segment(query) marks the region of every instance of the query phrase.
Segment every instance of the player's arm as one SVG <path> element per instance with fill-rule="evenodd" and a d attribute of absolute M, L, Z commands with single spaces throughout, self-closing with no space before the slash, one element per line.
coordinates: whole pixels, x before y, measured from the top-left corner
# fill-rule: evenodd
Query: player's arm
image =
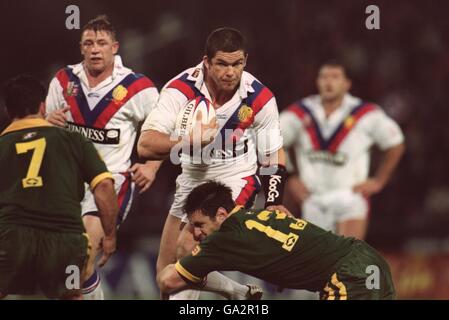
<path fill-rule="evenodd" d="M 82 161 L 81 165 L 83 173 L 84 180 L 89 183 L 91 189 L 99 212 L 99 216 L 105 235 L 102 242 L 103 255 L 99 263 L 100 266 L 103 266 L 114 252 L 116 247 L 116 225 L 119 209 L 117 196 L 114 187 L 114 183 L 112 175 L 107 169 L 105 163 L 100 157 L 92 142 L 86 139 L 79 134 L 75 133 L 70 133 L 73 138 L 79 141 L 81 148 L 80 154 Z"/>
<path fill-rule="evenodd" d="M 405 149 L 405 143 L 400 143 L 400 144 L 389 148 L 383 151 L 383 153 L 381 161 L 374 177 L 370 178 L 362 183 L 354 186 L 354 191 L 362 193 L 366 197 L 379 192 L 383 189 L 390 179 L 392 175 L 399 163 L 401 158 L 404 153 Z"/>
<path fill-rule="evenodd" d="M 71 109 L 67 105 L 63 99 L 63 89 L 59 83 L 58 79 L 55 76 L 50 83 L 46 100 L 46 105 L 45 116 L 46 120 L 54 125 L 62 127 L 66 125 L 67 120 L 66 113 Z"/>
<path fill-rule="evenodd" d="M 119 210 L 117 196 L 114 189 L 114 181 L 110 178 L 105 178 L 98 183 L 93 189 L 93 193 L 96 205 L 99 210 L 99 216 L 105 235 L 102 240 L 103 255 L 98 263 L 101 268 L 115 251 L 116 247 L 116 223 Z"/>
<path fill-rule="evenodd" d="M 132 173 L 132 179 L 136 184 L 139 188 L 139 194 L 141 194 L 148 190 L 154 181 L 157 173 L 163 161 L 159 160 L 153 161 L 149 160 L 144 163 L 135 163 L 128 171 Z"/>
<path fill-rule="evenodd" d="M 189 285 L 184 278 L 180 276 L 180 274 L 176 271 L 175 264 L 170 264 L 163 269 L 157 276 L 157 282 L 160 290 L 162 294 L 170 294 L 173 292 L 181 290 L 185 288 Z"/>
<path fill-rule="evenodd" d="M 287 172 L 285 166 L 285 153 L 283 147 L 283 139 L 281 133 L 279 122 L 279 115 L 276 101 L 273 96 L 255 117 L 255 127 L 257 131 L 257 149 L 259 156 L 259 161 L 261 165 L 259 172 L 266 199 L 265 207 L 271 210 L 280 210 L 288 212 L 282 205 L 285 182 L 287 177 Z"/>
<path fill-rule="evenodd" d="M 383 189 L 390 179 L 400 160 L 405 150 L 404 137 L 402 132 L 398 124 L 384 113 L 380 108 L 372 116 L 368 133 L 383 152 L 382 158 L 374 176 L 359 184 L 353 187 L 353 191 L 362 193 L 365 197 L 379 192 Z"/>

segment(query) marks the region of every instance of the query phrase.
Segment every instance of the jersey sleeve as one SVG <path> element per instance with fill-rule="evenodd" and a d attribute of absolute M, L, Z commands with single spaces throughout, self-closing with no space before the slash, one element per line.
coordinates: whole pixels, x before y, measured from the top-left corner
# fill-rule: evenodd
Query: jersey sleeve
<path fill-rule="evenodd" d="M 86 139 L 78 133 L 70 133 L 77 139 L 80 146 L 81 158 L 81 163 L 80 163 L 84 181 L 90 185 L 92 191 L 97 185 L 101 181 L 108 178 L 113 179 L 112 175 L 107 169 L 105 162 L 101 158 L 97 150 L 91 141 Z"/>
<path fill-rule="evenodd" d="M 232 270 L 232 261 L 234 260 L 232 256 L 232 250 L 225 250 L 223 247 L 224 244 L 228 243 L 229 237 L 228 233 L 218 231 L 207 238 L 193 249 L 191 255 L 186 256 L 177 262 L 175 266 L 178 273 L 187 281 L 194 284 L 198 284 L 202 282 L 205 276 L 210 272 L 218 270 Z"/>
<path fill-rule="evenodd" d="M 283 143 L 285 148 L 289 148 L 295 145 L 301 130 L 302 124 L 300 119 L 291 111 L 287 109 L 281 112 L 280 119 L 280 125 L 283 139 Z"/>
<path fill-rule="evenodd" d="M 393 147 L 398 145 L 404 142 L 404 137 L 402 131 L 397 123 L 391 118 L 382 110 L 380 108 L 372 114 L 369 129 L 369 134 L 373 140 L 376 145 L 382 150 L 386 150 Z"/>
<path fill-rule="evenodd" d="M 46 98 L 46 102 L 45 117 L 47 117 L 50 113 L 66 106 L 67 104 L 63 96 L 63 89 L 59 82 L 59 81 L 55 76 L 51 81 L 49 86 L 48 93 Z"/>
<path fill-rule="evenodd" d="M 257 148 L 258 152 L 262 154 L 267 155 L 271 154 L 279 150 L 283 145 L 283 141 L 280 128 L 278 107 L 275 99 L 273 96 L 266 104 L 255 116 L 255 126 L 257 141 Z"/>
<path fill-rule="evenodd" d="M 136 105 L 134 109 L 133 116 L 134 121 L 138 123 L 142 123 L 148 116 L 155 107 L 157 103 L 159 97 L 159 93 L 156 87 L 150 86 L 141 91 L 137 94 Z"/>
<path fill-rule="evenodd" d="M 186 104 L 188 100 L 182 93 L 175 89 L 171 88 L 163 88 L 156 105 L 155 106 L 147 117 L 142 127 L 142 131 L 151 130 L 155 130 L 160 132 L 166 134 L 170 135 L 174 130 L 177 116 L 182 106 Z"/>

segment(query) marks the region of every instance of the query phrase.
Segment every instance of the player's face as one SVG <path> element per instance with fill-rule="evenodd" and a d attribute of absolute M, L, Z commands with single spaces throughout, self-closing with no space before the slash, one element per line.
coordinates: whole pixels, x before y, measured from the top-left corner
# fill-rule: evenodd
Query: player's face
<path fill-rule="evenodd" d="M 351 84 L 350 80 L 347 78 L 343 68 L 338 66 L 324 66 L 320 69 L 317 80 L 317 84 L 318 90 L 322 100 L 326 101 L 330 101 L 342 98 L 344 94 L 348 92 L 350 88 Z"/>
<path fill-rule="evenodd" d="M 192 225 L 194 229 L 194 236 L 195 240 L 200 241 L 202 240 L 212 233 L 219 229 L 222 221 L 220 218 L 215 217 L 215 219 L 203 214 L 199 209 L 189 216 L 189 220 Z"/>
<path fill-rule="evenodd" d="M 119 46 L 118 42 L 113 40 L 110 33 L 106 31 L 99 31 L 87 30 L 83 33 L 80 45 L 81 49 L 81 54 L 83 55 L 86 68 L 93 73 L 101 73 L 112 66 L 114 62 L 114 56 L 117 52 Z"/>
<path fill-rule="evenodd" d="M 212 59 L 204 58 L 204 62 L 206 67 L 208 81 L 213 81 L 214 87 L 221 91 L 229 92 L 236 89 L 240 82 L 243 71 L 246 65 L 247 56 L 242 49 L 234 52 L 228 52 L 218 51 Z"/>

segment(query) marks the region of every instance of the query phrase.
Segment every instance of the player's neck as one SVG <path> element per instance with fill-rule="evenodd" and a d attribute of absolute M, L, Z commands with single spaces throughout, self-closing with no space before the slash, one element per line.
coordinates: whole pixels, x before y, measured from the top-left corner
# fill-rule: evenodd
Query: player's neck
<path fill-rule="evenodd" d="M 217 87 L 213 81 L 208 81 L 207 77 L 205 83 L 208 91 L 212 99 L 212 103 L 215 109 L 219 108 L 230 100 L 231 100 L 235 93 L 237 89 L 237 87 L 232 91 L 225 91 L 221 90 Z"/>
<path fill-rule="evenodd" d="M 343 100 L 343 96 L 332 99 L 326 100 L 322 100 L 322 104 L 324 108 L 326 117 L 328 117 L 336 110 L 341 107 Z"/>
<path fill-rule="evenodd" d="M 106 68 L 102 71 L 98 72 L 91 70 L 89 70 L 85 67 L 84 67 L 89 86 L 91 88 L 93 88 L 112 75 L 114 66 L 113 62 L 111 65 Z"/>
<path fill-rule="evenodd" d="M 39 112 L 40 113 L 28 115 L 22 118 L 15 118 L 14 117 L 13 122 L 22 120 L 31 119 L 44 119 L 44 116 Z"/>

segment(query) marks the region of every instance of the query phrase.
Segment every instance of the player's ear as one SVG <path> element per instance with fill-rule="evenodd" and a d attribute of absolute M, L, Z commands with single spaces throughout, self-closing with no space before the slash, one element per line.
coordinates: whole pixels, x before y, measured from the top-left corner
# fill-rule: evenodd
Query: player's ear
<path fill-rule="evenodd" d="M 346 91 L 349 91 L 351 89 L 352 85 L 352 81 L 348 78 L 346 78 Z"/>
<path fill-rule="evenodd" d="M 205 56 L 204 54 L 203 59 L 203 63 L 207 70 L 208 69 L 210 68 L 210 62 L 206 54 Z"/>
<path fill-rule="evenodd" d="M 118 41 L 114 41 L 112 45 L 112 51 L 114 55 L 117 54 L 118 51 L 120 46 Z"/>
<path fill-rule="evenodd" d="M 220 222 L 220 223 L 224 221 L 227 217 L 228 216 L 228 212 L 223 207 L 219 207 L 216 214 L 216 220 Z"/>

